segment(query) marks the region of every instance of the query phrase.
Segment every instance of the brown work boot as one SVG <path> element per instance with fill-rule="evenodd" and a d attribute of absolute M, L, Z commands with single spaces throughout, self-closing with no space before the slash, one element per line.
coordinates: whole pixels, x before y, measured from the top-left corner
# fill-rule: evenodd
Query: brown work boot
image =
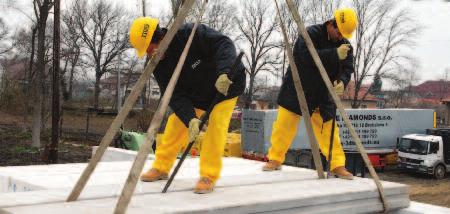
<path fill-rule="evenodd" d="M 152 168 L 147 172 L 141 175 L 140 180 L 146 182 L 153 182 L 159 180 L 167 180 L 168 178 L 168 174 L 166 173 L 161 172 L 158 170 L 154 168 Z"/>
<path fill-rule="evenodd" d="M 194 193 L 200 194 L 204 194 L 209 193 L 213 191 L 215 185 L 213 181 L 210 179 L 206 177 L 201 177 L 199 181 L 198 181 L 194 190 Z"/>
<path fill-rule="evenodd" d="M 281 170 L 281 163 L 277 161 L 273 160 L 269 160 L 267 163 L 266 162 L 262 168 L 263 171 L 270 171 Z"/>
<path fill-rule="evenodd" d="M 334 176 L 342 179 L 353 180 L 354 177 L 353 176 L 350 172 L 348 172 L 346 168 L 342 166 L 336 168 L 330 173 Z"/>

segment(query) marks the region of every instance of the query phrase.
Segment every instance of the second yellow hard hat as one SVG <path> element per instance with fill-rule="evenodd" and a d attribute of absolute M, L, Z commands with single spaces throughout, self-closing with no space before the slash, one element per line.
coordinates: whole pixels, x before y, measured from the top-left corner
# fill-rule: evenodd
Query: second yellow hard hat
<path fill-rule="evenodd" d="M 351 39 L 352 35 L 358 24 L 358 20 L 356 12 L 352 9 L 350 8 L 341 8 L 343 9 L 338 9 L 334 12 L 334 16 L 340 33 L 341 33 L 344 38 Z"/>
<path fill-rule="evenodd" d="M 158 19 L 147 17 L 141 17 L 134 20 L 130 28 L 129 36 L 129 40 L 132 46 L 136 49 L 138 56 L 139 57 L 140 57 L 144 56 L 149 45 L 152 39 L 154 33 L 157 28 L 158 24 Z"/>

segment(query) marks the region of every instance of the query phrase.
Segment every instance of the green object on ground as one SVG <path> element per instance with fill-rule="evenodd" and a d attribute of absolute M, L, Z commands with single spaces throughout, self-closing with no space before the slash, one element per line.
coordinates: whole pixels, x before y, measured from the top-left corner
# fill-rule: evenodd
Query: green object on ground
<path fill-rule="evenodd" d="M 138 151 L 141 145 L 144 143 L 147 136 L 146 133 L 141 133 L 129 131 L 121 131 L 121 139 L 129 150 Z M 155 152 L 152 150 L 149 152 L 152 154 Z"/>

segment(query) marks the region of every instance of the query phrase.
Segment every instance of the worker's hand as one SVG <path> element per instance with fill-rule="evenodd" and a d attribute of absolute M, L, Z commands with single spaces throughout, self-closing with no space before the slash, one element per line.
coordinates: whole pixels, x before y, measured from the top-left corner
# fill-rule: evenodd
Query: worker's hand
<path fill-rule="evenodd" d="M 193 142 L 198 134 L 199 134 L 199 127 L 201 122 L 202 121 L 196 118 L 194 118 L 190 120 L 188 130 L 189 142 Z"/>
<path fill-rule="evenodd" d="M 215 82 L 215 86 L 217 90 L 217 91 L 226 96 L 227 96 L 229 87 L 233 82 L 228 78 L 227 74 L 221 74 L 217 79 L 216 84 Z"/>
<path fill-rule="evenodd" d="M 339 81 L 339 84 L 338 81 L 334 81 L 334 84 L 333 82 L 335 93 L 339 96 L 340 96 L 344 94 L 345 87 L 342 81 Z"/>
<path fill-rule="evenodd" d="M 341 60 L 345 60 L 343 59 L 347 58 L 348 52 L 350 49 L 350 44 L 342 44 L 341 46 L 337 48 L 337 50 L 338 58 Z"/>

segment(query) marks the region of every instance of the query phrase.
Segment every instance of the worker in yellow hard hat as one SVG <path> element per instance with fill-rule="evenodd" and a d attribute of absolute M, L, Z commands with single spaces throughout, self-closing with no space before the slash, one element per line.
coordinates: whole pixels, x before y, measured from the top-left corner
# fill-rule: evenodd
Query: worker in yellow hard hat
<path fill-rule="evenodd" d="M 328 160 L 330 140 L 333 136 L 332 160 L 329 160 L 331 166 L 330 169 L 333 174 L 344 179 L 353 179 L 353 175 L 345 169 L 345 156 L 340 141 L 338 128 L 336 124 L 334 134 L 335 135 L 331 136 L 332 123 L 331 119 L 335 117 L 335 111 L 336 107 L 331 98 L 323 80 L 308 50 L 305 41 L 300 35 L 296 41 L 293 51 L 295 63 L 296 63 L 308 106 L 310 111 L 313 128 L 314 133 L 318 141 L 321 152 Z M 351 75 L 354 71 L 354 62 L 351 45 L 347 39 L 350 39 L 358 23 L 355 10 L 346 8 L 336 10 L 334 14 L 334 19 L 329 20 L 322 24 L 308 26 L 307 31 L 327 72 L 330 79 L 334 83 L 336 92 L 342 94 L 345 87 L 351 79 Z M 285 159 L 285 155 L 289 148 L 297 132 L 297 127 L 301 118 L 301 113 L 292 76 L 290 66 L 283 80 L 278 99 L 279 106 L 277 118 L 273 125 L 273 129 L 271 139 L 271 146 L 269 150 L 268 157 L 269 161 L 263 166 L 263 171 L 268 171 L 279 170 Z"/>
<path fill-rule="evenodd" d="M 156 156 L 151 169 L 147 172 L 141 175 L 141 180 L 149 182 L 166 179 L 179 151 L 190 141 L 194 140 L 199 133 L 200 117 L 211 104 L 217 93 L 223 94 L 223 99 L 215 105 L 209 117 L 208 127 L 204 136 L 200 156 L 200 178 L 194 190 L 195 193 L 208 193 L 212 191 L 217 180 L 219 179 L 222 165 L 222 160 L 229 124 L 238 96 L 242 94 L 245 88 L 246 79 L 244 65 L 240 62 L 232 80 L 230 80 L 228 74 L 237 57 L 235 46 L 231 39 L 223 34 L 200 23 L 197 29 L 180 75 L 169 104 L 174 113 L 170 115 L 161 140 L 156 151 Z M 135 20 L 132 24 L 130 31 L 130 43 L 136 50 L 139 58 L 147 54 L 152 55 L 158 48 L 167 31 L 159 26 L 157 19 L 143 17 Z M 182 25 L 176 34 L 154 72 L 155 77 L 163 95 L 194 25 L 191 23 Z"/>

